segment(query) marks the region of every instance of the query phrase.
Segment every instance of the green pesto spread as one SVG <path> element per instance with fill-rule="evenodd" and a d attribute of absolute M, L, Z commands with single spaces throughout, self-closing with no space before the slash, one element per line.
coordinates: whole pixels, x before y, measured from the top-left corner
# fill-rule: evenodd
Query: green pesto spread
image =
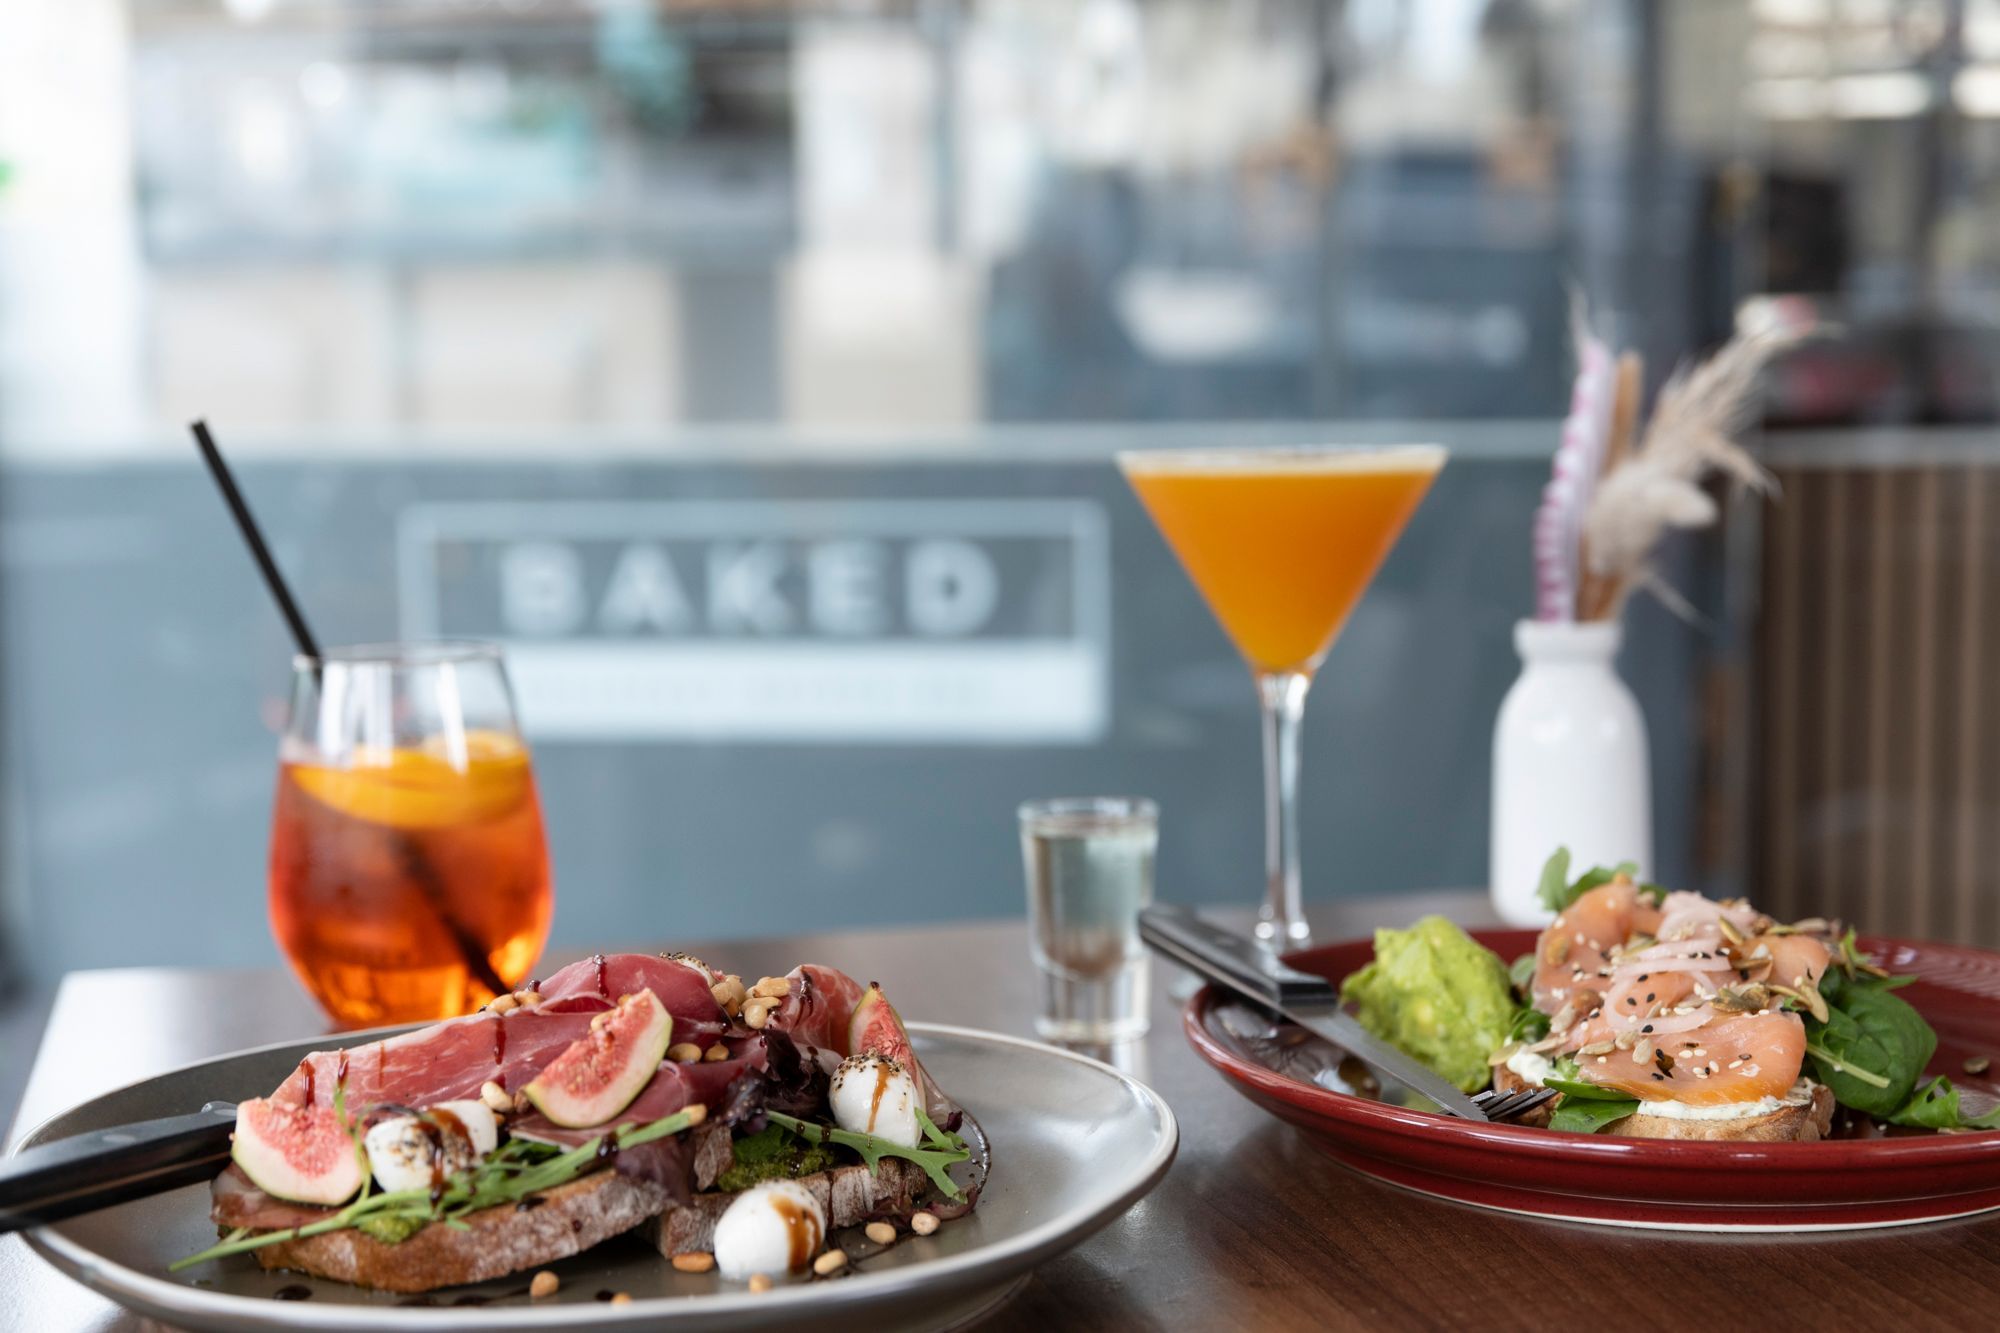
<path fill-rule="evenodd" d="M 823 1144 L 813 1144 L 776 1125 L 770 1125 L 756 1134 L 735 1139 L 733 1146 L 734 1164 L 718 1177 L 716 1188 L 729 1192 L 739 1191 L 770 1180 L 801 1178 L 830 1168 L 837 1163 L 833 1151 Z"/>

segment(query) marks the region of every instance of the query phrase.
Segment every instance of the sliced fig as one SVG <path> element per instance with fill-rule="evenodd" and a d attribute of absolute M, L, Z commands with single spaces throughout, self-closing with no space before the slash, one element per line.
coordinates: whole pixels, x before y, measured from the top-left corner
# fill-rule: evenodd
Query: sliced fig
<path fill-rule="evenodd" d="M 231 1157 L 258 1187 L 273 1197 L 294 1202 L 325 1205 L 341 1204 L 356 1193 L 367 1174 L 365 1157 L 347 1128 L 328 1106 L 305 1106 L 253 1098 L 238 1105 Z"/>
<path fill-rule="evenodd" d="M 899 1016 L 882 991 L 879 983 L 871 982 L 853 1009 L 848 1028 L 848 1055 L 876 1054 L 908 1066 L 912 1064 L 909 1040 Z"/>
<path fill-rule="evenodd" d="M 595 1017 L 590 1032 L 573 1042 L 523 1089 L 527 1097 L 553 1124 L 568 1128 L 585 1128 L 603 1124 L 624 1110 L 654 1076 L 671 1042 L 673 1019 L 650 988 L 621 997 L 615 1008 Z"/>

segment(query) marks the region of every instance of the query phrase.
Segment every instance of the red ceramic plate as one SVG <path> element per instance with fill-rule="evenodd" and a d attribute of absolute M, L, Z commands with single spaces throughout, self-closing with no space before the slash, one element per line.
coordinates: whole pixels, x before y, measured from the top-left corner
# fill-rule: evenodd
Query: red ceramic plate
<path fill-rule="evenodd" d="M 1743 1143 L 1616 1138 L 1474 1122 L 1405 1108 L 1333 1090 L 1280 1071 L 1247 1040 L 1223 1021 L 1232 1008 L 1223 996 L 1206 987 L 1189 1000 L 1184 1027 L 1195 1050 L 1254 1102 L 1297 1127 L 1333 1158 L 1361 1173 L 1419 1192 L 1497 1210 L 1609 1225 L 1697 1230 L 1802 1231 L 1880 1227 L 1955 1218 L 2000 1209 L 2000 1131 L 1807 1143 Z M 2000 954 L 1954 945 L 1868 938 L 1860 943 L 1892 970 L 1919 978 L 1901 992 L 1937 1029 L 1940 1044 L 1930 1072 L 1948 1074 L 1968 1092 L 1995 1095 L 1993 1078 L 1966 1076 L 1962 1064 L 1969 1056 L 1991 1055 L 2000 1074 Z M 1290 955 L 1296 967 L 1338 979 L 1371 960 L 1372 943 L 1361 939 Z M 1476 931 L 1473 936 L 1508 960 L 1534 947 L 1533 931 Z"/>

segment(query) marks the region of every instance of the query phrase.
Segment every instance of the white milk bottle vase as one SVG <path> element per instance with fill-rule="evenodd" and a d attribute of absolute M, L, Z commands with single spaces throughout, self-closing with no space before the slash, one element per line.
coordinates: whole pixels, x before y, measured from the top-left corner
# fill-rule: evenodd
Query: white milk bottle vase
<path fill-rule="evenodd" d="M 1557 847 L 1569 848 L 1572 877 L 1594 866 L 1636 862 L 1643 878 L 1652 868 L 1652 837 L 1649 753 L 1644 720 L 1634 697 L 1613 667 L 1623 632 L 1619 621 L 1523 621 L 1515 624 L 1514 641 L 1524 670 L 1503 700 L 1496 723 L 1493 750 L 1490 858 L 1491 895 L 1496 912 L 1511 925 L 1538 926 L 1550 919 L 1536 897 L 1542 868 Z"/>

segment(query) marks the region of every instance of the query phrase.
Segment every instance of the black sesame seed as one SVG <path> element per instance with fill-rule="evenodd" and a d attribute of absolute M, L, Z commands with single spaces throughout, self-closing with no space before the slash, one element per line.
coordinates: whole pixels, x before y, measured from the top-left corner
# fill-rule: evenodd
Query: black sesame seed
<path fill-rule="evenodd" d="M 1651 1033 L 1654 1029 L 1653 1025 L 1647 1024 L 1641 1028 L 1642 1033 Z"/>
<path fill-rule="evenodd" d="M 1646 996 L 1647 1002 L 1652 1002 L 1656 1000 L 1656 993 L 1650 992 Z"/>

